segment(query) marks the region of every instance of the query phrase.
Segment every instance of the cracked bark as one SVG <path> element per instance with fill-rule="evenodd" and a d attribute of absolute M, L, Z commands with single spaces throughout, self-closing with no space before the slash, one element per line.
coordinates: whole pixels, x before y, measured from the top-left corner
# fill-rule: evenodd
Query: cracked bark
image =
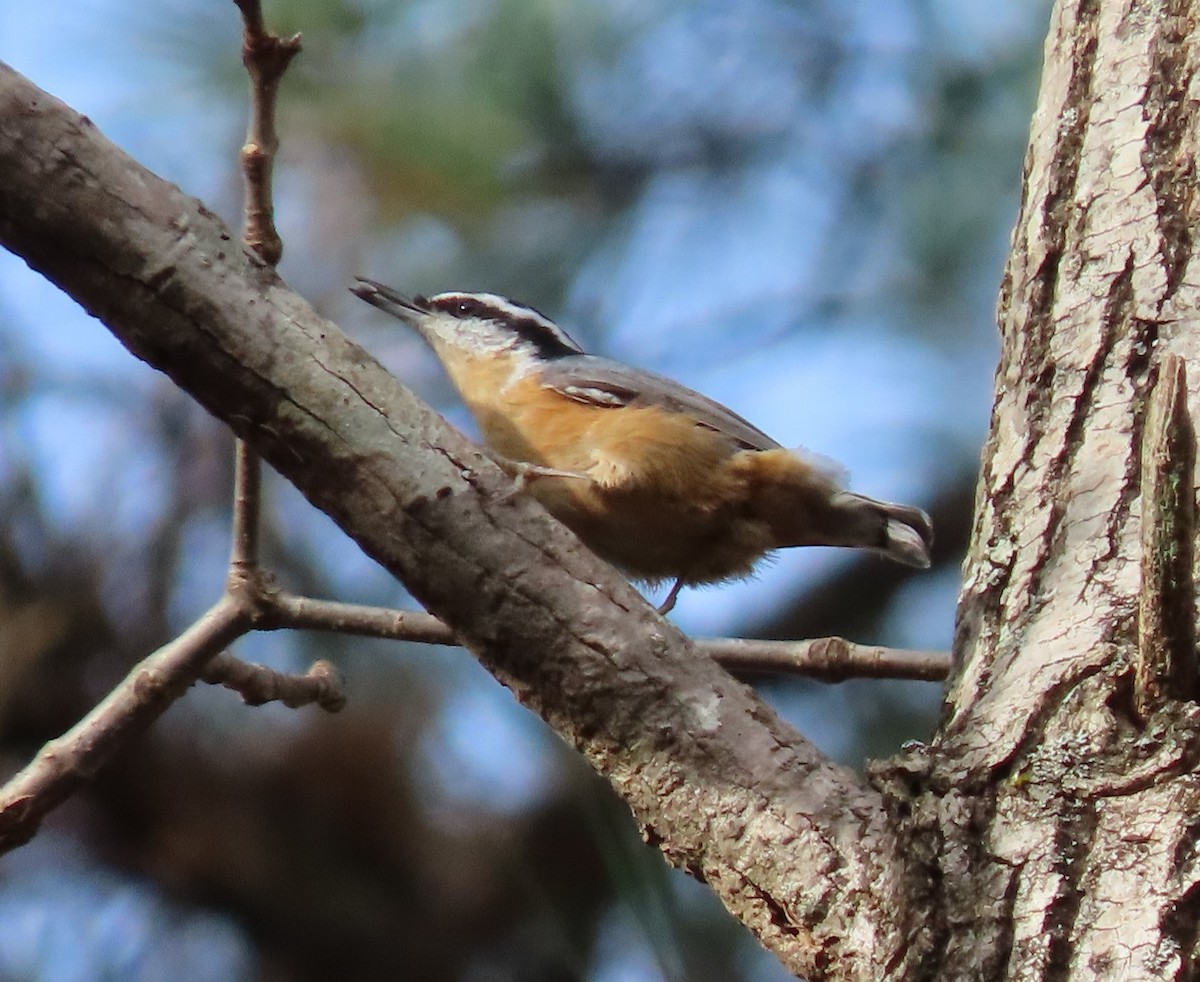
<path fill-rule="evenodd" d="M 1071 0 L 1055 7 L 1025 170 L 1026 185 L 998 307 L 1002 352 L 957 630 L 956 661 L 939 732 L 931 748 L 881 771 L 880 782 L 904 780 L 905 822 L 931 842 L 923 859 L 944 892 L 930 919 L 938 954 L 929 960 L 931 977 L 999 979 L 1195 979 L 1198 975 L 1197 918 L 1200 877 L 1197 847 L 1200 784 L 1193 773 L 1200 747 L 1200 711 L 1178 694 L 1195 692 L 1194 680 L 1175 678 L 1142 693 L 1137 666 L 1142 514 L 1157 515 L 1142 493 L 1142 454 L 1149 393 L 1168 352 L 1187 360 L 1190 378 L 1200 369 L 1196 315 L 1200 286 L 1190 232 L 1196 221 L 1194 152 L 1200 115 L 1198 4 L 1183 2 L 1129 3 Z M 1146 670 L 1179 673 L 1167 657 Z"/>

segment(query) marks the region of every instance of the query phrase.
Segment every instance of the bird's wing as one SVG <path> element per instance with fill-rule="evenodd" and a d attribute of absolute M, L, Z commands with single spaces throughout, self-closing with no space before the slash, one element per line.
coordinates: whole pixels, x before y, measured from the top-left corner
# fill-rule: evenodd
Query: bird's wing
<path fill-rule="evenodd" d="M 560 357 L 546 364 L 541 375 L 542 385 L 576 401 L 599 407 L 657 406 L 691 417 L 696 423 L 728 436 L 745 449 L 762 451 L 781 449 L 781 445 L 743 418 L 722 405 L 666 377 L 594 355 Z"/>

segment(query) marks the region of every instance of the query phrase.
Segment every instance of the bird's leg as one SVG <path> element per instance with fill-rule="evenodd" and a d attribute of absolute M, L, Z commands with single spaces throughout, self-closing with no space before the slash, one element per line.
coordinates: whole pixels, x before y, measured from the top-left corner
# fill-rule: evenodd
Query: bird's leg
<path fill-rule="evenodd" d="M 488 454 L 498 466 L 514 480 L 515 490 L 522 491 L 533 479 L 553 477 L 589 480 L 588 475 L 582 473 L 552 468 L 524 461 L 519 461 L 494 453 Z"/>
<path fill-rule="evenodd" d="M 673 609 L 676 603 L 679 594 L 685 582 L 681 578 L 676 580 L 662 604 L 657 608 L 657 612 L 661 615 L 665 615 Z"/>

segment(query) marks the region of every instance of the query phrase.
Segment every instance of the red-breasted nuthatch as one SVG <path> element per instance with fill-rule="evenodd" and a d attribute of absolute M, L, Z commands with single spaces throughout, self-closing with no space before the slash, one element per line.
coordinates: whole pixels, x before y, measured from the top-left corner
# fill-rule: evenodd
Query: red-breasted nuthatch
<path fill-rule="evenodd" d="M 429 298 L 404 296 L 377 282 L 359 278 L 353 293 L 416 329 L 431 346 L 478 423 L 493 457 L 594 552 L 635 579 L 648 582 L 676 580 L 661 610 L 670 610 L 681 587 L 748 576 L 758 560 L 777 548 L 818 545 L 868 548 L 907 565 L 928 568 L 933 534 L 929 517 L 921 509 L 878 501 L 845 490 L 830 463 L 785 448 L 727 408 L 663 376 L 586 353 L 559 327 L 535 310 L 493 294 L 445 293 Z"/>

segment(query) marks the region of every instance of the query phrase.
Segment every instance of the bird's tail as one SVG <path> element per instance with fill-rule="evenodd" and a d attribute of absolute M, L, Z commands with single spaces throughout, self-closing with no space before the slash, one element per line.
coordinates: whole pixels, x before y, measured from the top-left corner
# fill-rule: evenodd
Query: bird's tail
<path fill-rule="evenodd" d="M 847 541 L 830 541 L 830 545 L 846 545 L 875 550 L 899 562 L 919 568 L 928 568 L 932 562 L 930 552 L 933 542 L 932 522 L 926 512 L 919 508 L 880 501 L 850 492 L 840 492 L 831 499 L 830 504 L 834 512 L 831 535 Z"/>
<path fill-rule="evenodd" d="M 838 546 L 873 550 L 908 566 L 928 568 L 934 532 L 928 515 L 919 508 L 880 501 L 843 489 L 843 476 L 826 461 L 803 452 L 775 449 L 737 454 L 733 465 L 754 489 L 755 514 L 769 525 L 776 549 L 797 546 Z"/>

